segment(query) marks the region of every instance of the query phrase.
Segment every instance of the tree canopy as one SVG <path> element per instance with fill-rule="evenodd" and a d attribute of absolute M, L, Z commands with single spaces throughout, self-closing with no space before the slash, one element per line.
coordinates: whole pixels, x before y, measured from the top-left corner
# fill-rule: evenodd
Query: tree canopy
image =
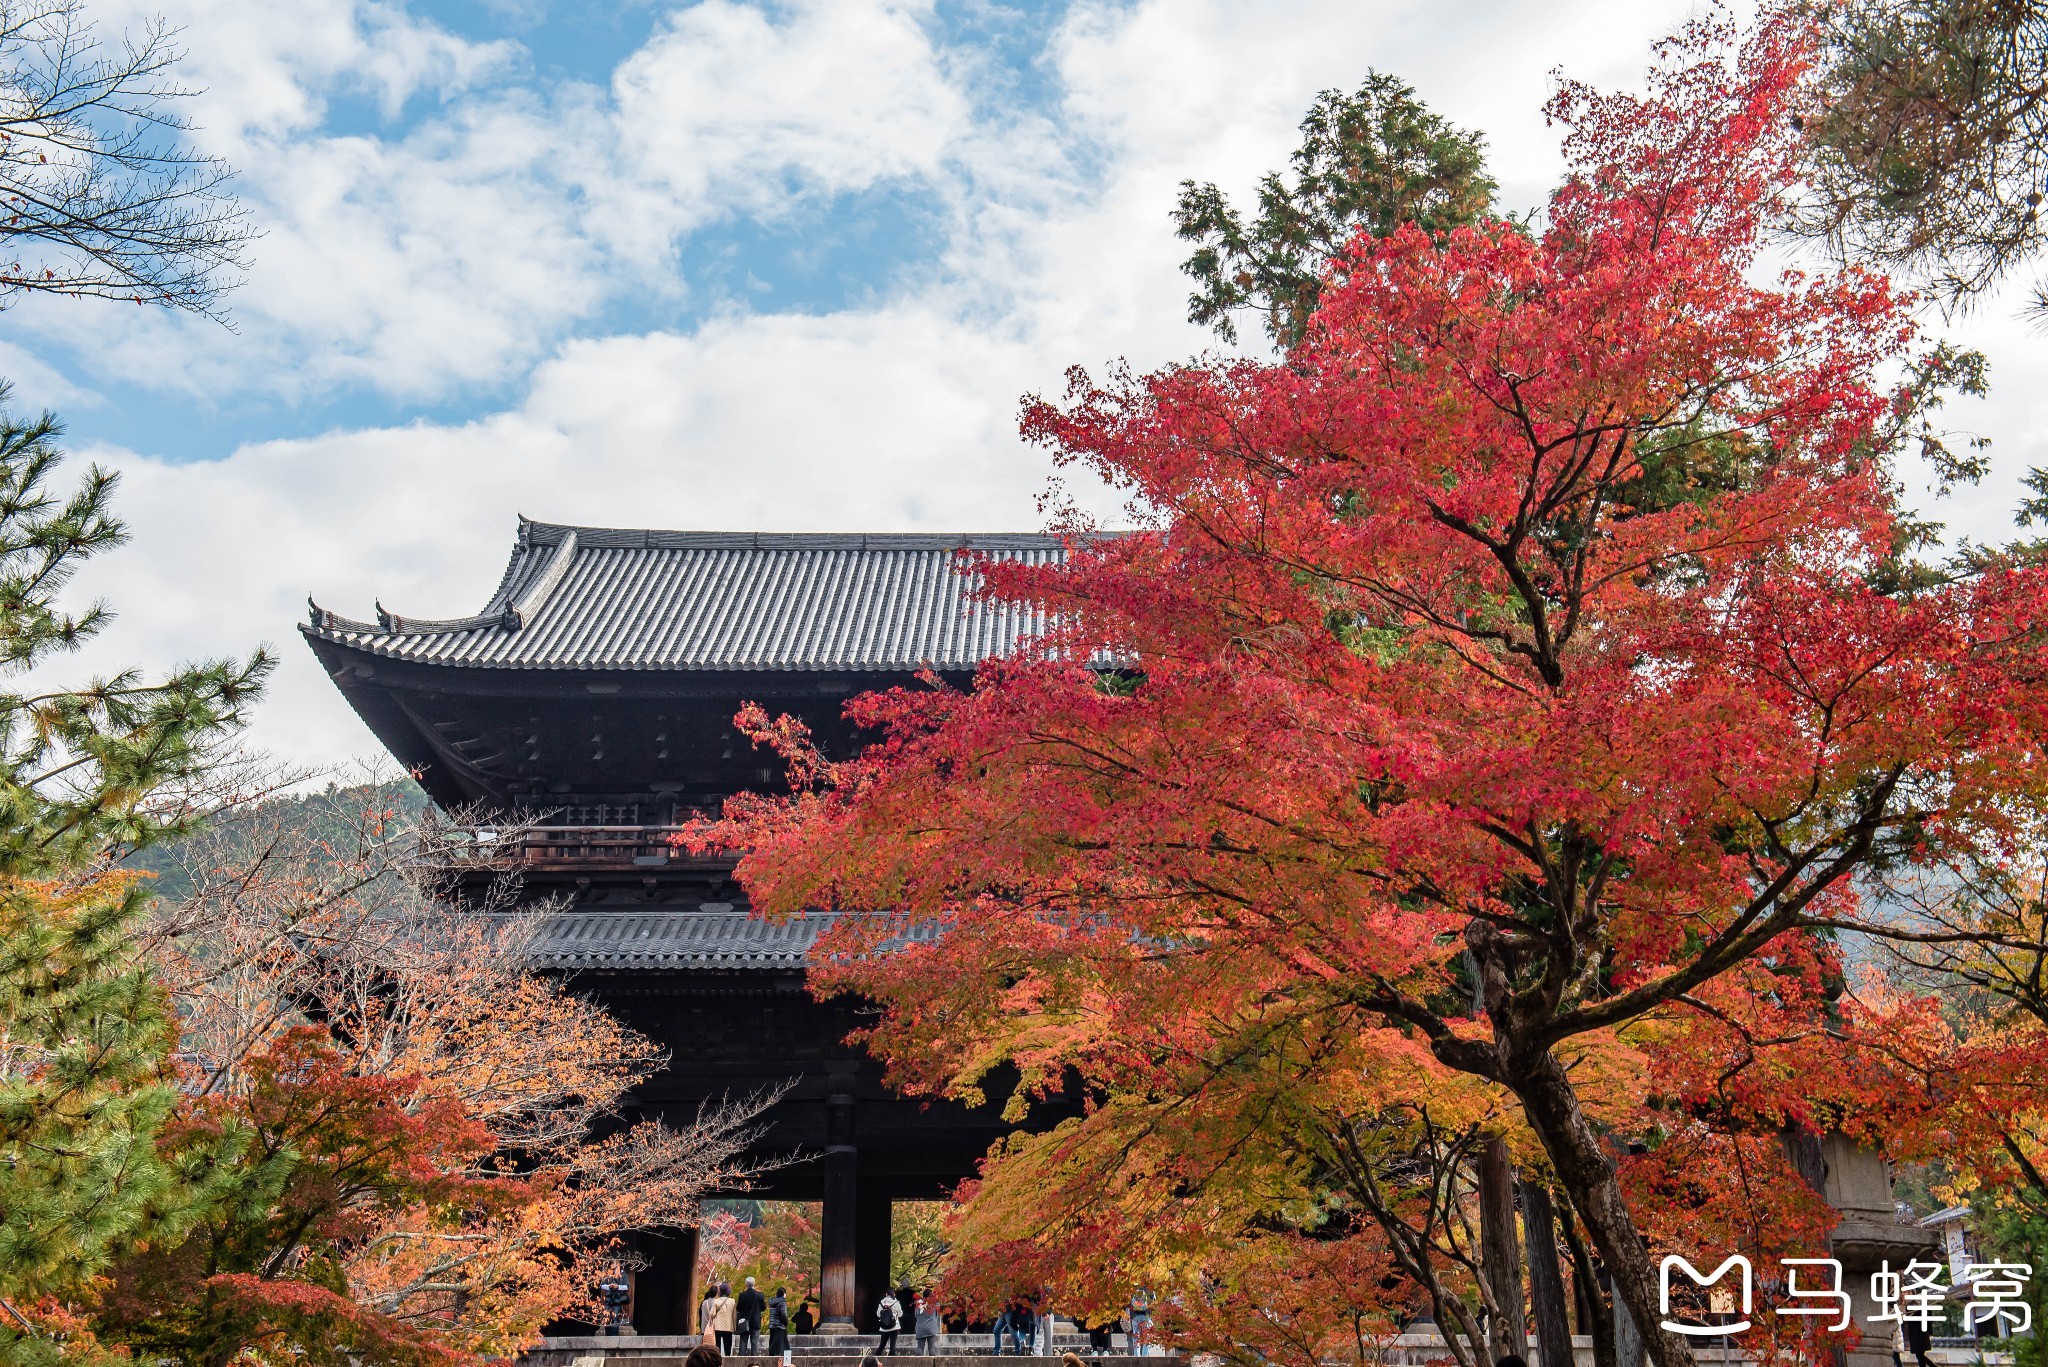
<path fill-rule="evenodd" d="M 1822 41 L 1815 98 L 1792 115 L 1808 136 L 1810 190 L 1797 200 L 1796 225 L 1844 255 L 1866 259 L 1922 283 L 1948 305 L 1960 304 L 2005 279 L 2038 253 L 2044 240 L 2040 209 L 2048 184 L 2048 7 L 2031 0 L 1851 0 L 1842 4 L 1810 5 Z M 2048 308 L 2048 298 L 2035 286 L 2034 312 Z"/>
<path fill-rule="evenodd" d="M 1437 234 L 1477 222 L 1490 212 L 1496 185 L 1485 170 L 1481 136 L 1453 126 L 1427 108 L 1408 85 L 1385 73 L 1371 72 L 1356 92 L 1323 91 L 1301 123 L 1302 143 L 1292 155 L 1293 181 L 1271 172 L 1259 182 L 1257 214 L 1248 223 L 1214 183 L 1183 182 L 1174 218 L 1179 236 L 1198 245 L 1182 268 L 1199 286 L 1189 301 L 1189 320 L 1213 327 L 1225 341 L 1237 340 L 1235 314 L 1256 312 L 1270 339 L 1286 351 L 1303 342 L 1330 268 L 1342 263 L 1357 232 L 1383 239 L 1406 225 Z"/>
<path fill-rule="evenodd" d="M 985 667 L 971 691 L 900 689 L 849 705 L 883 740 L 852 761 L 811 754 L 798 726 L 755 710 L 743 724 L 796 760 L 788 798 L 739 798 L 693 838 L 751 849 L 740 870 L 758 907 L 839 909 L 826 985 L 870 992 L 885 1008 L 869 1037 L 903 1084 L 970 1097 L 999 1061 L 1047 1088 L 1076 1072 L 1104 1101 L 1080 1126 L 998 1159 L 976 1201 L 1038 1201 L 1086 1170 L 1196 1229 L 1256 1229 L 1335 1193 L 1327 1235 L 1364 1227 L 1417 1291 L 1427 1190 L 1368 1194 L 1390 1169 L 1364 1150 L 1506 1132 L 1518 1158 L 1555 1189 L 1662 1367 L 1691 1360 L 1685 1340 L 1660 1328 L 1654 1250 L 1703 1233 L 1757 1250 L 1824 1236 L 1828 1217 L 1782 1140 L 1841 1131 L 1911 1154 L 1942 1089 L 1925 1085 L 1945 1032 L 1928 1005 L 1857 988 L 1839 937 L 1903 933 L 1860 880 L 1873 871 L 2002 852 L 2038 779 L 2048 571 L 2012 560 L 1936 574 L 1905 560 L 1915 522 L 1891 473 L 1922 343 L 1905 297 L 1865 270 L 1761 278 L 1756 265 L 1805 152 L 1792 122 L 1814 52 L 1802 27 L 1776 15 L 1741 40 L 1724 24 L 1695 23 L 1660 48 L 1647 96 L 1610 95 L 1567 81 L 1549 107 L 1571 166 L 1539 233 L 1496 220 L 1351 238 L 1284 364 L 1212 360 L 1099 379 L 1074 371 L 1064 398 L 1027 404 L 1025 433 L 1129 494 L 1139 528 L 1111 537 L 1074 522 L 1064 565 L 975 562 L 993 595 L 1043 607 L 1056 625 L 1024 656 Z M 1160 1224 L 1117 1206 L 1084 1225 L 1126 1288 Z M 2031 1074 L 2008 1073 L 2013 1104 L 2038 1099 Z M 1458 1251 L 1437 1218 L 1430 1258 Z M 1234 1163 L 1235 1185 L 1196 1180 Z M 944 933 L 905 945 L 912 922 Z"/>

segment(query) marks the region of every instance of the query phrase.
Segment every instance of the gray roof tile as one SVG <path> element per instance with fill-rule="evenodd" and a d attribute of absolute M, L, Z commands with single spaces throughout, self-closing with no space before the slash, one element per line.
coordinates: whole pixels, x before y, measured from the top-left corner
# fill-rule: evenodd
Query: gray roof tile
<path fill-rule="evenodd" d="M 540 925 L 529 953 L 536 966 L 559 969 L 798 970 L 806 966 L 810 949 L 834 919 L 830 914 L 812 914 L 775 922 L 757 919 L 742 911 L 658 910 L 611 912 L 572 910 L 550 914 Z M 916 939 L 928 938 L 927 932 L 912 932 Z"/>
<path fill-rule="evenodd" d="M 499 586 L 483 611 L 470 618 L 430 621 L 380 612 L 377 623 L 353 621 L 314 606 L 306 632 L 392 658 L 494 668 L 701 670 L 971 669 L 985 659 L 1006 655 L 1046 625 L 1040 611 L 976 599 L 973 576 L 961 573 L 957 557 L 963 549 L 1030 563 L 1055 563 L 1065 556 L 1059 537 L 1041 534 L 971 536 L 708 533 L 572 527 L 521 520 L 519 540 Z"/>

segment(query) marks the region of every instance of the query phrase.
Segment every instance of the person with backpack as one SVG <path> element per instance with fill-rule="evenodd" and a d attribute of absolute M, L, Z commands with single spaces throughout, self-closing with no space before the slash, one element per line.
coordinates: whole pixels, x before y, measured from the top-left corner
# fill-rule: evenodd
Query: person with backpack
<path fill-rule="evenodd" d="M 894 1355 L 896 1351 L 896 1340 L 901 1328 L 904 1314 L 902 1305 L 893 1292 L 886 1291 L 877 1307 L 876 1323 L 879 1334 L 879 1342 L 876 1349 L 877 1355 Z"/>

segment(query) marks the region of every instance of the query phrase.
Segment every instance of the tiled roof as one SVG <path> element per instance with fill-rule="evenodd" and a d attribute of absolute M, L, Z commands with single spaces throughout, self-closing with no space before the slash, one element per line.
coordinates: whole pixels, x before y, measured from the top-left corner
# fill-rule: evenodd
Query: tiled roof
<path fill-rule="evenodd" d="M 1045 626 L 1042 612 L 975 599 L 973 576 L 960 573 L 957 554 L 964 549 L 1031 563 L 1056 563 L 1065 554 L 1059 537 L 1040 534 L 969 536 L 669 532 L 560 526 L 521 520 L 519 538 L 501 583 L 483 610 L 472 617 L 439 621 L 400 617 L 379 607 L 377 622 L 353 621 L 314 606 L 306 633 L 392 658 L 490 668 L 698 670 L 970 669 L 985 659 L 1005 655 Z"/>
<path fill-rule="evenodd" d="M 538 966 L 549 968 L 712 970 L 802 969 L 810 950 L 834 919 L 826 913 L 773 922 L 757 919 L 742 911 L 718 912 L 683 910 L 610 912 L 571 910 L 551 914 L 541 923 L 528 954 Z"/>

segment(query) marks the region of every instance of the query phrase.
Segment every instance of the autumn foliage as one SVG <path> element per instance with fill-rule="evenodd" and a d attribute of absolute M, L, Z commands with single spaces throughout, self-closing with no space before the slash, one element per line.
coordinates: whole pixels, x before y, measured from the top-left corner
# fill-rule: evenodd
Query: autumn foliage
<path fill-rule="evenodd" d="M 1099 380 L 1075 371 L 1063 399 L 1026 404 L 1026 435 L 1128 493 L 1135 532 L 1102 537 L 1074 518 L 1064 565 L 978 564 L 993 595 L 1046 606 L 1056 625 L 1025 655 L 988 666 L 965 694 L 933 685 L 856 699 L 849 712 L 882 739 L 850 762 L 806 754 L 800 729 L 755 711 L 743 723 L 796 760 L 788 798 L 740 798 L 696 838 L 753 849 L 740 871 L 759 907 L 842 909 L 827 986 L 860 989 L 886 1006 L 870 1038 L 905 1086 L 971 1096 L 998 1062 L 1018 1065 L 1029 1088 L 1084 1087 L 1089 1116 L 994 1158 L 967 1217 L 1031 1231 L 1061 1303 L 1113 1302 L 1147 1280 L 1216 1281 L 1234 1258 L 1285 1257 L 1286 1239 L 1370 1229 L 1390 1260 L 1428 1218 L 1428 1258 L 1384 1304 L 1461 1284 L 1460 1196 L 1434 1217 L 1417 1136 L 1505 1135 L 1525 1173 L 1555 1189 L 1638 1325 L 1657 1324 L 1654 1249 L 1823 1235 L 1828 1222 L 1788 1160 L 1784 1137 L 1850 1131 L 1904 1151 L 1941 1110 L 1917 1056 L 1890 1043 L 1915 1006 L 1863 993 L 1844 967 L 1842 932 L 1901 935 L 1913 921 L 1859 882 L 1876 872 L 2009 850 L 2038 780 L 2048 573 L 2012 559 L 1940 573 L 1913 560 L 1923 532 L 1902 501 L 1895 456 L 1925 416 L 1942 363 L 1886 280 L 1860 271 L 1767 273 L 1764 234 L 1794 180 L 1808 46 L 1797 25 L 1769 18 L 1745 38 L 1703 22 L 1662 47 L 1645 97 L 1565 85 L 1549 107 L 1572 168 L 1538 229 L 1501 221 L 1357 241 L 1335 267 L 1305 339 L 1278 364 L 1220 358 Z M 1216 1259 L 1174 1258 L 1171 1228 L 1211 1230 Z M 1649 1331 L 1660 1364 L 1690 1360 L 1682 1339 Z M 930 944 L 894 938 L 911 921 L 945 928 Z"/>

